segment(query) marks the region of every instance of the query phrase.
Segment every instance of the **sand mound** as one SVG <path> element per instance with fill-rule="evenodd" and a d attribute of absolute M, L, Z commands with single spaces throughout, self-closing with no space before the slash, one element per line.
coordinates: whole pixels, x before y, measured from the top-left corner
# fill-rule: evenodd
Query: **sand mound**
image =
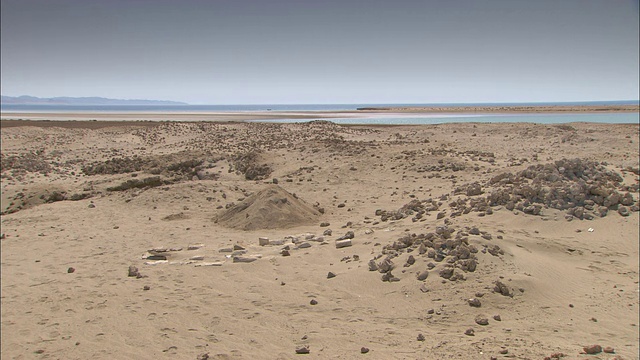
<path fill-rule="evenodd" d="M 229 209 L 218 217 L 218 223 L 227 227 L 244 230 L 273 229 L 286 228 L 310 224 L 314 223 L 319 214 L 315 209 L 293 195 L 276 185 L 272 185 L 267 188 L 249 197 L 241 203 Z"/>

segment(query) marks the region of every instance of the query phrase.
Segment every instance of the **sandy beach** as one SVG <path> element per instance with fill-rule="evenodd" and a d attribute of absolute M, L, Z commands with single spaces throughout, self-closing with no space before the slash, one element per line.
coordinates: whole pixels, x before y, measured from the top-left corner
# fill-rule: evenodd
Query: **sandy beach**
<path fill-rule="evenodd" d="M 458 124 L 407 126 L 340 126 L 327 121 L 287 124 L 236 122 L 255 115 L 167 115 L 112 114 L 93 122 L 86 114 L 21 114 L 19 118 L 50 121 L 11 121 L 13 114 L 1 114 L 1 356 L 8 359 L 500 359 L 637 359 L 639 355 L 639 130 L 637 124 Z M 132 120 L 182 120 L 171 122 L 121 122 Z M 318 113 L 295 116 L 319 118 Z"/>

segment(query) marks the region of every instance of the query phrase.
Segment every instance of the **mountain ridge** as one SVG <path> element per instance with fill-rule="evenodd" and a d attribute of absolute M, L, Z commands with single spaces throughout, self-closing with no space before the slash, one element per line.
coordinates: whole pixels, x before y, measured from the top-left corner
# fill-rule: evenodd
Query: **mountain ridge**
<path fill-rule="evenodd" d="M 3 95 L 0 102 L 4 105 L 89 105 L 188 105 L 187 103 L 174 101 L 160 100 L 136 99 L 115 99 L 100 97 L 62 97 L 42 98 L 25 95 L 16 97 Z"/>

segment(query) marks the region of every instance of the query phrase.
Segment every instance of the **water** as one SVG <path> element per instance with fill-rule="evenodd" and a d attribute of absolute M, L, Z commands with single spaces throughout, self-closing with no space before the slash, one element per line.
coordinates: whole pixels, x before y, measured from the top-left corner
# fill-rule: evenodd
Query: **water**
<path fill-rule="evenodd" d="M 590 113 L 588 114 L 518 114 L 498 115 L 494 114 L 482 115 L 437 115 L 427 114 L 423 115 L 415 114 L 410 114 L 398 116 L 394 114 L 387 115 L 383 114 L 375 114 L 365 117 L 334 118 L 324 119 L 339 124 L 393 125 L 409 125 L 432 124 L 455 123 L 467 123 L 471 122 L 484 123 L 526 123 L 555 124 L 577 122 L 603 123 L 618 124 L 640 124 L 640 113 L 610 113 L 594 114 Z M 296 119 L 280 119 L 272 120 L 255 120 L 255 122 L 280 122 L 289 123 L 313 121 L 314 120 Z"/>
<path fill-rule="evenodd" d="M 70 105 L 26 105 L 2 104 L 0 108 L 3 113 L 23 112 L 38 113 L 188 113 L 263 112 L 267 114 L 271 111 L 278 112 L 351 111 L 364 107 L 410 107 L 433 106 L 498 106 L 505 105 L 516 106 L 539 105 L 560 105 L 637 104 L 639 101 L 601 101 L 599 102 L 514 103 L 497 103 L 423 104 L 279 104 L 247 105 L 97 105 L 93 106 L 87 105 L 74 106 Z M 343 117 L 326 119 L 336 123 L 343 124 L 433 124 L 459 122 L 479 122 L 486 123 L 521 122 L 542 123 L 546 124 L 576 122 L 619 123 L 640 123 L 639 113 L 597 113 L 575 114 L 451 114 L 355 114 Z M 256 120 L 267 122 L 302 122 L 314 120 L 288 119 L 282 119 Z"/>

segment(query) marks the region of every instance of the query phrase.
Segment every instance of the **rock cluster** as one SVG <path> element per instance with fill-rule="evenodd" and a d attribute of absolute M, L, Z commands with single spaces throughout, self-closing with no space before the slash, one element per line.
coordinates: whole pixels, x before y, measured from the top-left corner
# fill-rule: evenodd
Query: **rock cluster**
<path fill-rule="evenodd" d="M 509 210 L 518 210 L 526 214 L 537 215 L 541 214 L 544 208 L 550 208 L 567 211 L 567 219 L 590 219 L 606 216 L 610 210 L 616 210 L 625 217 L 632 211 L 638 211 L 640 208 L 630 191 L 638 191 L 637 186 L 624 186 L 622 177 L 618 173 L 608 170 L 605 165 L 594 161 L 579 159 L 562 159 L 553 163 L 531 166 L 517 173 L 504 173 L 491 178 L 485 186 L 493 189 L 486 191 L 477 183 L 457 188 L 453 193 L 473 196 L 488 192 L 488 196 L 463 199 L 461 198 L 448 204 L 454 209 L 452 217 L 473 212 L 492 213 L 491 206 L 503 206 Z"/>
<path fill-rule="evenodd" d="M 395 266 L 392 260 L 405 252 L 411 252 L 403 267 L 410 267 L 414 265 L 417 257 L 426 258 L 428 268 L 433 271 L 437 271 L 440 277 L 452 281 L 465 280 L 464 272 L 475 272 L 477 265 L 477 258 L 475 254 L 479 251 L 475 246 L 469 244 L 468 237 L 465 232 L 457 232 L 454 228 L 447 225 L 436 226 L 435 232 L 407 235 L 400 238 L 391 244 L 384 246 L 382 252 L 377 258 L 385 257 L 380 261 L 376 263 L 376 259 L 369 260 L 369 271 L 378 271 L 383 274 L 382 281 L 399 281 L 391 273 Z M 429 271 L 425 270 L 417 272 L 416 276 L 419 281 L 424 281 L 429 276 Z"/>
<path fill-rule="evenodd" d="M 415 221 L 422 219 L 425 214 L 428 215 L 429 212 L 439 210 L 439 203 L 432 199 L 422 200 L 415 199 L 410 202 L 399 209 L 395 211 L 388 211 L 380 209 L 376 210 L 375 215 L 380 217 L 381 221 L 396 220 L 400 220 L 412 216 L 412 220 Z"/>

